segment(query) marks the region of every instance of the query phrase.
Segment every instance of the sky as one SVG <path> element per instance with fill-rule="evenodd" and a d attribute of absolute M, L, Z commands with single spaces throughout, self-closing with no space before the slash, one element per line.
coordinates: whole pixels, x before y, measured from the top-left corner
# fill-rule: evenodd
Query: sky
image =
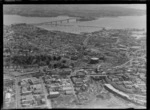
<path fill-rule="evenodd" d="M 118 7 L 119 6 L 130 8 L 139 9 L 146 10 L 146 4 L 122 4 L 120 5 L 119 3 Z M 118 5 L 116 5 L 116 6 L 117 6 Z"/>
<path fill-rule="evenodd" d="M 95 6 L 93 7 L 98 6 L 117 6 L 126 8 L 130 8 L 139 9 L 146 10 L 146 4 L 96 4 L 98 5 L 88 4 L 91 6 Z M 71 5 L 63 5 L 63 7 L 67 6 L 67 7 L 72 5 L 74 4 L 69 4 Z M 82 5 L 84 4 L 80 5 L 84 7 L 84 6 L 88 6 L 86 5 Z M 79 5 L 73 5 L 76 6 L 81 6 Z M 59 5 L 54 5 L 57 6 Z M 35 6 L 36 6 L 36 5 L 35 4 Z"/>

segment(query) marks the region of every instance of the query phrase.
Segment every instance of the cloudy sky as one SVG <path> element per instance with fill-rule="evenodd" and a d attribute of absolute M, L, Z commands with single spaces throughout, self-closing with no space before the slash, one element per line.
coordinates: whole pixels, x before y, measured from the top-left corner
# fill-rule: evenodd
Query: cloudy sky
<path fill-rule="evenodd" d="M 122 5 L 119 4 L 115 6 L 117 6 L 127 7 L 132 8 L 139 9 L 146 10 L 146 4 L 120 4 Z"/>

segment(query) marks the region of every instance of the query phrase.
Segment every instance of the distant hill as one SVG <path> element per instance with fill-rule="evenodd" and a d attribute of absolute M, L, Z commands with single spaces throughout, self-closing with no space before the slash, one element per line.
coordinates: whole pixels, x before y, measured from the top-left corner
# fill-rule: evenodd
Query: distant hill
<path fill-rule="evenodd" d="M 128 8 L 123 7 L 119 6 L 115 7 L 117 6 L 99 5 L 4 5 L 4 10 L 3 8 L 4 14 L 15 14 L 23 16 L 41 17 L 54 17 L 64 15 L 62 16 L 66 15 L 72 17 L 79 17 L 83 19 L 88 20 L 96 19 L 98 17 L 115 16 L 122 16 L 139 15 L 144 15 L 145 13 L 145 11 L 144 10 Z"/>

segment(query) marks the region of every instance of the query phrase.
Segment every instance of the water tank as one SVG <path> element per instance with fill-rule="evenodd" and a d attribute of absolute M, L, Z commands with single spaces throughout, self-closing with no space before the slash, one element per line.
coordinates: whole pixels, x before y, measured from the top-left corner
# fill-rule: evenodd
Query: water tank
<path fill-rule="evenodd" d="M 99 58 L 95 57 L 91 58 L 89 63 L 91 64 L 95 64 L 99 62 Z"/>

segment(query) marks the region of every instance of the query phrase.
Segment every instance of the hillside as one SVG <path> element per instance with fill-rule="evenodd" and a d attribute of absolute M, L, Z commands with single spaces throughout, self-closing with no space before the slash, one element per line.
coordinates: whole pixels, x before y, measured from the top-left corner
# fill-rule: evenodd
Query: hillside
<path fill-rule="evenodd" d="M 5 26 L 4 24 L 4 34 L 3 39 L 4 55 L 6 59 L 4 60 L 6 65 L 12 64 L 25 65 L 23 64 L 30 65 L 36 64 L 39 65 L 49 65 L 50 62 L 60 66 L 59 62 L 57 63 L 50 60 L 51 59 L 58 59 L 54 57 L 58 57 L 59 60 L 61 58 L 67 60 L 64 62 L 68 62 L 68 66 L 73 65 L 74 65 L 78 66 L 87 64 L 90 58 L 93 57 L 97 57 L 101 59 L 105 62 L 110 63 L 114 65 L 120 65 L 124 63 L 129 60 L 128 56 L 126 55 L 127 49 L 133 46 L 138 46 L 143 45 L 143 47 L 145 47 L 144 45 L 145 39 L 141 40 L 136 40 L 133 36 L 132 38 L 131 30 L 121 30 L 123 29 L 115 30 L 116 29 L 110 30 L 112 29 L 108 30 L 105 29 L 88 34 L 75 34 L 57 31 L 50 31 L 36 27 L 35 26 L 23 23 L 24 24 L 16 24 L 9 26 Z M 15 61 L 19 61 L 17 63 L 13 62 Z M 69 63 L 72 62 L 72 64 Z"/>
<path fill-rule="evenodd" d="M 79 35 L 69 33 L 54 31 L 49 31 L 39 28 L 35 27 L 31 25 L 21 24 L 16 24 L 18 25 L 13 25 L 8 28 L 7 26 L 4 26 L 4 47 L 8 46 L 12 48 L 21 48 L 28 49 L 32 47 L 37 48 L 42 50 L 40 51 L 43 51 L 47 49 L 54 49 L 61 48 L 74 45 L 81 45 L 84 38 Z M 8 42 L 9 43 L 6 43 L 6 39 Z M 8 41 L 8 39 L 12 39 L 10 40 Z"/>

